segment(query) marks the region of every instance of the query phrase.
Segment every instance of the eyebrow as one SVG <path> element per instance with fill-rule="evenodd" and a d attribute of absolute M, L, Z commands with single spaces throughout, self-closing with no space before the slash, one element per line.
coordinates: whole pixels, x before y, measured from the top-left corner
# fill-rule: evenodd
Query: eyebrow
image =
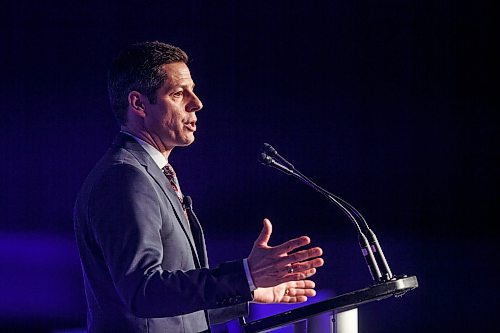
<path fill-rule="evenodd" d="M 195 88 L 195 84 L 194 83 L 192 84 L 181 84 L 177 86 L 179 87 L 185 87 L 193 89 Z"/>

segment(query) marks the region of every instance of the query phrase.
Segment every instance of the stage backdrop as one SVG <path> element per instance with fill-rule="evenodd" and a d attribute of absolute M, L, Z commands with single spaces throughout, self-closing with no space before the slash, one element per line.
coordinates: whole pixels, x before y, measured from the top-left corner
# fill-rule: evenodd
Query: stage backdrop
<path fill-rule="evenodd" d="M 274 225 L 272 245 L 305 233 L 324 249 L 326 264 L 316 276 L 320 299 L 366 287 L 372 283 L 359 250 L 355 230 L 346 217 L 327 200 L 294 179 L 260 164 L 257 159 L 262 143 L 268 142 L 312 180 L 358 207 L 376 232 L 395 274 L 417 275 L 420 287 L 401 298 L 372 303 L 359 309 L 360 332 L 414 332 L 493 331 L 499 306 L 495 257 L 500 249 L 492 226 L 496 223 L 497 167 L 493 162 L 498 154 L 492 92 L 499 86 L 493 78 L 493 10 L 487 2 L 443 1 L 265 1 L 210 1 L 52 2 L 19 0 L 2 5 L 0 25 L 1 106 L 0 137 L 4 145 L 0 167 L 0 332 L 63 332 L 84 330 L 86 305 L 72 226 L 72 206 L 84 178 L 112 141 L 118 130 L 107 101 L 106 72 L 113 58 L 122 47 L 136 41 L 158 40 L 178 45 L 190 55 L 190 68 L 205 109 L 200 110 L 195 143 L 188 148 L 176 149 L 171 156 L 184 192 L 192 196 L 197 213 L 205 228 L 211 264 L 247 256 L 261 228 L 262 218 L 269 217 Z M 254 307 L 252 315 L 261 317 L 288 307 Z"/>

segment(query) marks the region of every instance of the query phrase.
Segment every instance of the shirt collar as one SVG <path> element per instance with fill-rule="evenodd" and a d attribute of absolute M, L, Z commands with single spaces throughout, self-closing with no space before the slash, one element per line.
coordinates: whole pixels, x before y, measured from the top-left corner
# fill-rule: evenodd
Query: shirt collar
<path fill-rule="evenodd" d="M 141 146 L 150 156 L 158 167 L 162 170 L 168 163 L 168 161 L 162 153 L 155 148 L 153 146 L 132 134 L 127 132 L 121 131 L 121 132 L 130 136 L 136 140 Z"/>

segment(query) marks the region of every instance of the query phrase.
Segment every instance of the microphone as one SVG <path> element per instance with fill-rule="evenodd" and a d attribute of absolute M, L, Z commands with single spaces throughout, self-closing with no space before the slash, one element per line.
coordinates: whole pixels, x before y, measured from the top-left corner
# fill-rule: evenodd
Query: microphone
<path fill-rule="evenodd" d="M 183 197 L 183 205 L 189 215 L 190 215 L 196 220 L 194 221 L 198 221 L 198 219 L 195 213 L 194 212 L 192 204 L 192 200 L 191 197 L 186 195 L 186 196 Z"/>
<path fill-rule="evenodd" d="M 261 153 L 259 157 L 259 161 L 264 165 L 273 167 L 289 175 L 293 175 L 294 173 L 293 169 L 288 168 L 278 162 L 273 158 L 265 153 Z"/>
<path fill-rule="evenodd" d="M 192 210 L 192 201 L 191 197 L 186 195 L 186 196 L 183 197 L 183 202 L 182 202 L 185 209 L 190 210 Z"/>
<path fill-rule="evenodd" d="M 275 149 L 269 144 L 268 143 L 264 143 L 262 148 L 262 152 L 271 156 L 273 156 L 284 162 L 291 170 L 295 170 L 295 167 L 288 161 L 278 153 L 276 149 Z"/>
<path fill-rule="evenodd" d="M 289 175 L 296 177 L 310 187 L 322 194 L 339 207 L 348 217 L 355 226 L 358 233 L 358 238 L 362 253 L 368 266 L 370 272 L 374 281 L 378 282 L 387 281 L 393 278 L 393 276 L 383 252 L 376 236 L 372 229 L 370 229 L 366 221 L 360 212 L 350 204 L 341 198 L 331 193 L 317 185 L 299 171 L 289 162 L 283 157 L 268 143 L 264 143 L 261 150 L 262 151 L 259 157 L 259 161 L 264 165 L 271 166 Z M 358 221 L 354 215 L 356 215 L 363 223 L 365 231 L 368 235 L 370 242 L 360 227 Z M 382 265 L 383 270 L 381 271 L 377 261 Z M 276 161 L 278 158 L 280 162 Z"/>
<path fill-rule="evenodd" d="M 199 221 L 195 213 L 194 212 L 192 205 L 192 201 L 191 197 L 186 195 L 186 196 L 183 197 L 183 201 L 182 204 L 184 208 L 185 208 L 187 213 L 190 218 L 191 219 L 197 223 L 200 223 L 197 221 Z"/>

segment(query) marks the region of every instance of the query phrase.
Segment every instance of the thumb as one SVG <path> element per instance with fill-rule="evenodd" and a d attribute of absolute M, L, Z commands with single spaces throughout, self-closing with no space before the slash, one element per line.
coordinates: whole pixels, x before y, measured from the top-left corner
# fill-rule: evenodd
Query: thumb
<path fill-rule="evenodd" d="M 263 221 L 263 227 L 260 234 L 254 244 L 267 246 L 267 244 L 270 238 L 272 231 L 272 225 L 269 219 L 265 218 Z"/>

